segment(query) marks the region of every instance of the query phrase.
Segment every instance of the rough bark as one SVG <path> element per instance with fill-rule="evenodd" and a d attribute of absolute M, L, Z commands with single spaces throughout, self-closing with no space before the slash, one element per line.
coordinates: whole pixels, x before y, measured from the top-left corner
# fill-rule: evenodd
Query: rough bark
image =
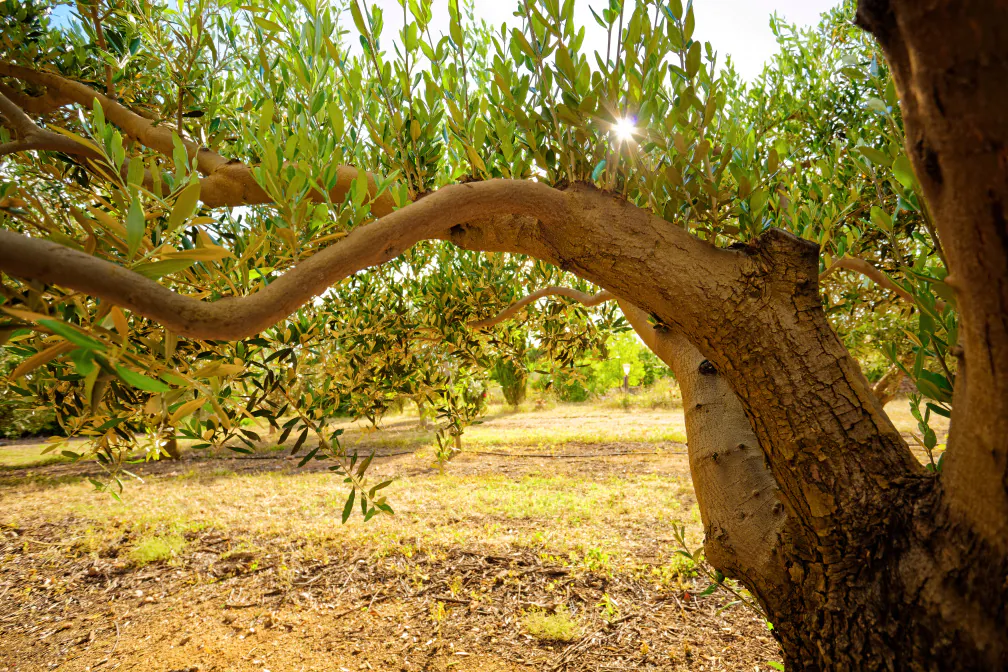
<path fill-rule="evenodd" d="M 564 287 L 549 286 L 533 292 L 494 316 L 471 324 L 480 327 L 495 325 L 513 316 L 524 306 L 546 296 L 563 296 L 590 307 L 615 299 L 627 320 L 642 340 L 672 371 L 681 388 L 691 475 L 705 532 L 704 550 L 709 561 L 729 577 L 739 579 L 756 590 L 758 599 L 764 604 L 773 604 L 786 592 L 789 581 L 782 554 L 787 521 L 777 488 L 741 403 L 724 379 L 688 340 L 665 325 L 652 325 L 647 313 L 631 303 L 604 290 L 593 295 Z"/>
<path fill-rule="evenodd" d="M 858 12 L 859 23 L 875 35 L 884 49 L 898 89 L 904 119 L 906 149 L 923 188 L 949 263 L 949 283 L 956 291 L 961 317 L 960 335 L 963 354 L 955 387 L 954 408 L 943 478 L 948 507 L 1002 553 L 1008 553 L 1008 157 L 1008 124 L 1004 115 L 1008 104 L 1008 60 L 1005 56 L 1008 26 L 1004 3 L 997 0 L 950 1 L 862 0 Z"/>

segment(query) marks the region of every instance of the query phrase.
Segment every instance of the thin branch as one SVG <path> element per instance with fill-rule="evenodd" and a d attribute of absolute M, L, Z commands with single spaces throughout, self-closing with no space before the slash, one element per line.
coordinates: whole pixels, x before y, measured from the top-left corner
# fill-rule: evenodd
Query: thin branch
<path fill-rule="evenodd" d="M 916 304 L 916 298 L 908 291 L 896 283 L 883 272 L 867 261 L 857 257 L 846 256 L 839 259 L 833 259 L 831 264 L 819 277 L 820 282 L 824 280 L 837 270 L 847 270 L 859 273 L 872 280 L 882 287 L 896 294 L 906 301 L 912 304 Z M 945 310 L 946 302 L 938 298 L 935 303 L 936 310 L 940 313 Z"/>
<path fill-rule="evenodd" d="M 493 317 L 482 320 L 470 322 L 468 326 L 474 329 L 491 327 L 511 317 L 523 308 L 532 303 L 547 296 L 561 296 L 572 299 L 587 307 L 593 307 L 617 298 L 605 289 L 593 295 L 569 288 L 558 286 L 549 286 L 536 291 L 517 301 Z"/>
<path fill-rule="evenodd" d="M 93 24 L 96 37 L 96 43 L 98 47 L 103 53 L 108 51 L 103 28 L 102 23 L 98 15 L 98 1 L 88 5 L 88 14 Z M 106 62 L 104 66 L 106 85 L 106 94 L 111 98 L 115 98 L 115 92 L 113 84 L 113 73 L 111 65 Z"/>
<path fill-rule="evenodd" d="M 107 121 L 114 124 L 142 145 L 167 157 L 173 155 L 175 132 L 167 126 L 157 126 L 149 119 L 85 85 L 53 73 L 39 71 L 13 64 L 0 62 L 0 76 L 11 77 L 45 87 L 54 98 L 76 103 L 90 110 L 95 100 L 100 103 Z M 195 157 L 197 168 L 205 177 L 200 180 L 201 186 L 200 198 L 208 208 L 273 204 L 273 199 L 256 181 L 251 167 L 241 162 L 231 160 L 188 139 L 180 138 L 190 159 Z M 395 203 L 390 192 L 377 193 L 377 183 L 374 175 L 368 175 L 368 190 L 372 197 L 371 212 L 378 218 L 394 210 Z M 359 173 L 355 168 L 340 166 L 338 170 L 337 182 L 327 195 L 331 202 L 341 202 Z M 327 196 L 314 190 L 308 193 L 310 200 L 323 203 Z M 79 145 L 76 151 L 67 153 L 81 154 L 82 150 Z M 21 111 L 22 115 L 34 126 L 33 122 Z"/>

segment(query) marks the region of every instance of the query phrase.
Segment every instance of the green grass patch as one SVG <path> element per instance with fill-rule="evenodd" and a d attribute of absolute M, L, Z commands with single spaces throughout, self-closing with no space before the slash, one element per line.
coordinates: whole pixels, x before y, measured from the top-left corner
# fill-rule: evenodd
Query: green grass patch
<path fill-rule="evenodd" d="M 577 621 L 571 617 L 566 608 L 561 606 L 552 615 L 539 610 L 527 611 L 522 620 L 523 626 L 527 633 L 533 637 L 542 641 L 561 642 L 570 642 L 580 636 L 581 628 Z"/>
<path fill-rule="evenodd" d="M 185 544 L 185 540 L 180 536 L 174 535 L 147 537 L 137 542 L 130 550 L 129 557 L 133 564 L 141 566 L 151 563 L 169 560 L 181 551 Z"/>

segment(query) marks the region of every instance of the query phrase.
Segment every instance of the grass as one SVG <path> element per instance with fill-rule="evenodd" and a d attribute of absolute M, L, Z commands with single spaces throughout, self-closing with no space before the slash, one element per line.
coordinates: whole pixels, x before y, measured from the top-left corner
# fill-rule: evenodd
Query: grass
<path fill-rule="evenodd" d="M 607 408 L 623 410 L 640 409 L 661 409 L 670 410 L 682 407 L 682 397 L 678 383 L 670 378 L 663 378 L 658 380 L 652 385 L 635 393 L 612 392 L 603 399 L 601 403 Z"/>
<path fill-rule="evenodd" d="M 570 642 L 580 636 L 581 628 L 577 621 L 571 617 L 566 608 L 561 606 L 552 614 L 548 614 L 540 610 L 533 610 L 526 613 L 521 621 L 527 633 L 538 640 L 554 642 Z"/>
<path fill-rule="evenodd" d="M 151 563 L 170 560 L 178 554 L 185 546 L 185 540 L 180 535 L 169 535 L 165 536 L 155 536 L 143 538 L 136 543 L 129 551 L 129 558 L 134 565 L 143 566 Z"/>
<path fill-rule="evenodd" d="M 24 442 L 19 441 L 0 446 L 0 469 L 17 469 L 42 466 L 64 462 L 70 463 L 72 459 L 62 455 L 59 450 L 45 454 L 41 453 L 48 445 L 44 439 L 25 439 Z"/>
<path fill-rule="evenodd" d="M 562 404 L 549 411 L 524 413 L 496 412 L 466 433 L 466 451 L 450 465 L 444 477 L 431 472 L 429 450 L 375 461 L 371 482 L 396 479 L 384 492 L 397 513 L 363 523 L 356 514 L 346 526 L 339 523 L 347 493 L 342 482 L 326 472 L 297 470 L 292 462 L 271 462 L 268 470 L 257 469 L 263 462 L 197 461 L 179 465 L 178 471 L 149 473 L 144 463 L 133 467 L 145 481 L 128 480 L 122 503 L 96 493 L 84 477 L 61 471 L 7 471 L 0 480 L 5 506 L 0 513 L 0 524 L 19 526 L 21 521 L 66 520 L 68 538 L 89 538 L 82 549 L 90 552 L 123 537 L 138 539 L 135 561 L 149 562 L 171 556 L 183 535 L 210 529 L 253 545 L 265 538 L 282 539 L 292 544 L 291 555 L 307 560 L 324 560 L 349 547 L 363 547 L 378 557 L 462 544 L 519 546 L 555 556 L 569 565 L 606 574 L 633 569 L 637 548 L 670 522 L 682 522 L 695 532 L 694 546 L 703 540 L 684 456 L 663 450 L 649 451 L 683 431 L 682 410 L 662 411 L 638 410 L 629 415 L 604 408 L 601 404 Z M 642 570 L 664 586 L 691 576 L 693 571 L 667 542 Z M 514 459 L 479 455 L 483 449 L 524 455 L 589 452 L 608 443 L 635 454 L 621 458 L 592 457 L 584 460 Z M 386 432 L 347 431 L 350 441 L 363 441 L 386 435 L 395 440 L 418 434 L 414 417 L 390 418 Z M 255 472 L 237 473 L 226 466 L 257 466 Z M 19 445 L 16 459 L 23 460 L 25 448 Z M 890 404 L 898 413 L 906 401 Z"/>

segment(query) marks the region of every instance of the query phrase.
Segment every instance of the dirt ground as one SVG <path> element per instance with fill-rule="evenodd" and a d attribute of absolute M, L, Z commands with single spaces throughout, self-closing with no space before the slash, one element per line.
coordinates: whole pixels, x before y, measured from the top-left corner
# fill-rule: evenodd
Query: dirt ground
<path fill-rule="evenodd" d="M 442 475 L 430 465 L 429 438 L 410 417 L 390 420 L 384 432 L 347 431 L 347 443 L 377 452 L 373 478 L 397 477 L 388 494 L 397 515 L 339 524 L 345 492 L 320 462 L 298 470 L 295 461 L 267 444 L 254 456 L 187 454 L 180 461 L 138 463 L 121 503 L 93 492 L 86 478 L 98 472 L 92 463 L 40 463 L 24 457 L 39 446 L 0 446 L 0 460 L 12 465 L 0 472 L 0 670 L 128 670 L 179 671 L 439 670 L 492 672 L 526 670 L 775 670 L 780 655 L 766 622 L 723 589 L 701 596 L 710 581 L 678 551 L 671 524 L 685 524 L 688 544 L 698 548 L 703 538 L 682 442 L 682 411 L 621 411 L 580 404 L 527 414 L 497 414 L 469 433 L 465 452 Z M 529 614 L 570 615 L 569 641 L 554 641 L 529 628 Z"/>

